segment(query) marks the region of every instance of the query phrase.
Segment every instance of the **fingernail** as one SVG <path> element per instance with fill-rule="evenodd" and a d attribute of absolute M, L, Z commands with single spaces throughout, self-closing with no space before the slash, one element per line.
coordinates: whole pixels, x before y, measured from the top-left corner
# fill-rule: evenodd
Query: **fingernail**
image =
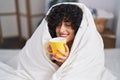
<path fill-rule="evenodd" d="M 56 57 L 56 54 L 53 54 L 53 57 Z"/>

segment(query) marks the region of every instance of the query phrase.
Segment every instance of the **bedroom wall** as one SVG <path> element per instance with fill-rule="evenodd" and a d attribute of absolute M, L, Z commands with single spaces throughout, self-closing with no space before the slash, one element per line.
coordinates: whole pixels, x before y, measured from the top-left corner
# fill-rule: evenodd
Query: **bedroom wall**
<path fill-rule="evenodd" d="M 96 8 L 106 10 L 106 11 L 111 13 L 114 14 L 114 7 L 117 0 L 78 0 L 78 1 L 83 3 L 87 5 L 88 7 L 92 8 Z M 111 30 L 113 26 L 113 19 L 109 19 L 109 21 L 107 23 L 106 27 L 110 28 Z"/>
<path fill-rule="evenodd" d="M 22 35 L 22 36 L 24 39 L 28 39 L 32 34 L 38 26 L 38 24 L 44 15 L 45 11 L 45 0 L 29 0 L 29 2 L 27 1 L 26 3 L 26 0 L 19 0 L 20 13 L 21 15 L 20 14 L 21 21 Z M 27 5 L 28 3 L 30 10 L 28 14 L 27 9 L 27 7 L 26 9 Z M 28 19 L 29 17 L 29 21 Z"/>
<path fill-rule="evenodd" d="M 119 3 L 120 5 L 120 0 L 79 0 L 79 2 L 82 2 L 88 6 L 94 8 L 98 8 L 103 9 L 109 12 L 112 12 L 114 14 L 114 18 L 108 21 L 107 26 L 106 27 L 110 28 L 114 33 L 116 37 L 116 47 L 119 47 L 120 49 L 120 7 Z"/>
<path fill-rule="evenodd" d="M 31 6 L 29 6 L 30 8 L 30 16 L 29 16 L 31 19 L 31 23 L 32 31 L 33 33 L 35 29 L 36 29 L 39 22 L 42 18 L 44 16 L 45 10 L 45 0 L 22 0 L 18 0 L 19 2 L 19 11 L 20 9 L 19 14 L 20 18 L 21 32 L 22 37 L 28 39 L 30 37 L 29 33 L 29 29 L 28 29 L 29 27 L 28 22 L 29 24 L 28 20 L 27 5 L 27 4 Z M 19 35 L 18 30 L 18 26 L 16 16 L 16 9 L 15 2 L 16 0 L 0 0 L 0 24 L 2 28 L 2 34 L 3 38 L 8 37 L 14 37 Z M 27 2 L 29 1 L 29 3 Z"/>
<path fill-rule="evenodd" d="M 18 34 L 17 23 L 16 16 L 15 11 L 16 13 L 15 8 L 14 0 L 0 0 L 0 23 L 2 31 L 2 36 L 6 37 L 13 36 L 17 36 Z"/>
<path fill-rule="evenodd" d="M 120 0 L 118 0 L 118 2 L 116 4 L 116 9 L 115 7 L 116 13 L 115 25 L 117 26 L 116 29 L 116 47 L 119 48 L 120 48 L 120 7 L 119 3 L 120 5 Z"/>
<path fill-rule="evenodd" d="M 119 3 L 120 5 L 120 0 L 78 0 L 79 2 L 83 2 L 85 4 L 90 7 L 93 7 L 103 9 L 113 13 L 115 17 L 113 18 L 115 19 L 110 20 L 107 25 L 107 27 L 108 27 L 114 31 L 116 35 L 116 47 L 120 47 L 120 34 L 119 36 L 120 32 L 120 10 L 118 9 L 120 9 Z M 15 11 L 15 5 L 14 1 L 16 0 L 0 0 L 0 14 L 5 12 L 12 13 L 14 13 L 10 15 L 12 16 L 0 16 L 0 22 L 2 26 L 2 33 L 3 37 L 7 37 L 18 36 L 18 26 L 16 20 L 16 16 L 14 15 Z M 36 29 L 39 22 L 42 18 L 43 14 L 44 15 L 47 4 L 46 3 L 50 0 L 30 0 L 31 16 L 32 14 L 31 22 L 33 31 L 33 33 L 35 29 Z M 20 14 L 21 14 L 20 18 L 21 22 L 22 34 L 23 37 L 27 39 L 28 37 L 29 39 L 28 23 L 26 15 L 27 14 L 26 9 L 26 5 L 25 1 L 27 0 L 19 0 Z M 119 7 L 117 7 L 118 5 Z"/>

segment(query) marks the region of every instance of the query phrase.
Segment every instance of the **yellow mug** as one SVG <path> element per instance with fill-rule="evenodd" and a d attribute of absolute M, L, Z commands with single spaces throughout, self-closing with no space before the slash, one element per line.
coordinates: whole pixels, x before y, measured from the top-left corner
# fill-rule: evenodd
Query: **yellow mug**
<path fill-rule="evenodd" d="M 64 43 L 65 45 L 66 43 L 66 39 L 61 37 L 58 37 L 50 39 L 49 44 L 52 50 L 52 53 L 49 54 L 57 54 L 62 56 L 63 55 L 59 52 L 58 51 L 58 50 L 65 51 Z"/>

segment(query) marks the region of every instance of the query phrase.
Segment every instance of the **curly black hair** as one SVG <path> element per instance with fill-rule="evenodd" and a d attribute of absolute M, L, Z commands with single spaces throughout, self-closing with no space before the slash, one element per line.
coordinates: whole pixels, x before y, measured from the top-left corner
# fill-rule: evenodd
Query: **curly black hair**
<path fill-rule="evenodd" d="M 46 17 L 46 21 L 48 22 L 48 26 L 50 34 L 52 37 L 56 37 L 56 32 L 55 32 L 57 25 L 60 25 L 58 24 L 62 23 L 62 21 L 67 22 L 71 22 L 72 26 L 72 29 L 75 30 L 75 35 L 81 23 L 83 15 L 82 9 L 75 5 L 71 4 L 59 4 L 61 5 L 54 6 L 50 11 L 50 12 Z"/>

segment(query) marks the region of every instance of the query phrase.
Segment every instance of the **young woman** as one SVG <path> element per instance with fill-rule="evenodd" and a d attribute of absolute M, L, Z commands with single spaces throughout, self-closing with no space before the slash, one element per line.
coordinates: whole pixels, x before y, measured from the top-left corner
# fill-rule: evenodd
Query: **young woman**
<path fill-rule="evenodd" d="M 47 15 L 46 19 L 48 23 L 48 25 L 49 31 L 52 37 L 52 38 L 57 37 L 61 37 L 66 38 L 67 42 L 67 45 L 65 45 L 66 51 L 67 52 L 63 52 L 59 50 L 60 53 L 64 55 L 65 56 L 60 56 L 54 53 L 54 55 L 52 55 L 52 59 L 54 63 L 55 62 L 57 65 L 61 66 L 59 65 L 63 65 L 61 64 L 66 60 L 70 53 L 70 50 L 72 46 L 75 36 L 80 25 L 82 20 L 83 14 L 82 10 L 78 6 L 69 4 L 65 5 L 67 4 L 62 4 L 57 6 L 56 6 L 51 9 L 49 14 Z M 56 58 L 57 55 L 60 58 Z M 49 49 L 47 49 L 51 51 L 49 52 L 53 52 Z"/>
<path fill-rule="evenodd" d="M 25 46 L 20 52 L 18 57 L 18 61 L 16 69 L 14 69 L 4 64 L 0 63 L 0 80 L 115 80 L 115 78 L 104 66 L 104 52 L 103 43 L 102 39 L 97 30 L 92 16 L 90 11 L 89 10 L 84 4 L 78 3 L 71 3 L 67 2 L 69 3 L 60 3 L 55 5 L 51 8 L 50 9 L 46 15 L 45 20 L 44 18 L 41 24 L 40 24 L 38 28 L 32 36 L 27 42 Z M 67 44 L 65 44 L 66 51 L 64 52 L 60 51 L 64 56 L 57 59 L 55 58 L 53 54 L 51 58 L 49 54 L 46 53 L 46 51 L 45 44 L 49 42 L 49 40 L 54 37 L 63 37 L 67 39 Z M 54 61 L 50 60 L 53 59 Z"/>

